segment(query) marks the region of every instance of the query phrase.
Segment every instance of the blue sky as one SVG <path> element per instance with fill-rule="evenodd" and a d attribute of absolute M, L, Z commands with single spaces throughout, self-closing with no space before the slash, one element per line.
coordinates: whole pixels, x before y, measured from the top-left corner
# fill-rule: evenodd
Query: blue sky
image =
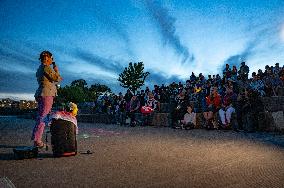
<path fill-rule="evenodd" d="M 278 0 L 184 0 L 171 0 L 157 1 L 145 0 L 137 1 L 133 0 L 51 1 L 32 1 L 0 0 L 0 7 L 0 97 L 14 96 L 20 98 L 32 98 L 37 86 L 35 75 L 36 70 L 39 64 L 38 56 L 41 51 L 46 50 L 51 51 L 63 77 L 62 86 L 69 84 L 76 79 L 85 79 L 89 85 L 96 83 L 106 84 L 115 92 L 124 91 L 117 80 L 119 73 L 131 62 L 143 61 L 145 65 L 145 70 L 151 73 L 147 79 L 146 85 L 151 87 L 156 84 L 184 81 L 190 76 L 191 72 L 207 74 L 218 74 L 226 63 L 239 66 L 241 61 L 246 61 L 252 72 L 264 67 L 266 64 L 273 65 L 278 61 L 283 67 L 284 57 L 284 0 Z"/>

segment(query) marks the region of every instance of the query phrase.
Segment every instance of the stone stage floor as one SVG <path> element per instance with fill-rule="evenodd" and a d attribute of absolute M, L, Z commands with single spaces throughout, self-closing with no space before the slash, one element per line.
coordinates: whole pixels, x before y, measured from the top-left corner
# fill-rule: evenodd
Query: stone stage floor
<path fill-rule="evenodd" d="M 53 158 L 51 148 L 47 151 L 42 149 L 37 159 L 14 160 L 13 148 L 20 146 L 26 146 L 31 145 L 30 136 L 34 124 L 33 120 L 11 118 L 1 118 L 0 119 L 0 186 L 8 186 L 13 184 L 17 187 L 141 187 L 198 187 L 202 188 L 209 187 L 257 187 L 284 187 L 284 136 L 273 133 L 238 133 L 230 131 L 210 131 L 199 129 L 189 131 L 164 127 L 123 127 L 114 125 L 79 123 L 78 148 L 78 153 L 75 157 Z M 93 154 L 84 154 L 88 150 Z"/>

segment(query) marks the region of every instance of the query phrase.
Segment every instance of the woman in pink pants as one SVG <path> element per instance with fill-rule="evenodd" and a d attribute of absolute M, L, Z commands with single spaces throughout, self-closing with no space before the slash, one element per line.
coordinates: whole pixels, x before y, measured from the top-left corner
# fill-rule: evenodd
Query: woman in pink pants
<path fill-rule="evenodd" d="M 43 51 L 40 55 L 39 61 L 40 59 L 41 63 L 41 64 L 37 70 L 36 75 L 39 87 L 38 88 L 35 94 L 35 98 L 38 103 L 38 116 L 36 120 L 36 124 L 33 130 L 32 139 L 34 141 L 34 145 L 41 148 L 45 146 L 44 145 L 42 141 L 42 136 L 44 129 L 45 126 L 44 119 L 46 116 L 51 110 L 53 102 L 53 100 L 57 93 L 56 83 L 57 83 L 62 80 L 61 76 L 60 76 L 58 68 L 53 61 L 53 59 L 52 54 L 48 51 Z M 50 64 L 53 64 L 53 67 L 51 68 Z"/>

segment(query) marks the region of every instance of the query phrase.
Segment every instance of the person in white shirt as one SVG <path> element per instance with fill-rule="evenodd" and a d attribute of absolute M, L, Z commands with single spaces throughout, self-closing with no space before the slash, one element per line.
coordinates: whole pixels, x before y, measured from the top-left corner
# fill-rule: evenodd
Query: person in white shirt
<path fill-rule="evenodd" d="M 193 112 L 193 106 L 189 104 L 187 106 L 187 112 L 184 116 L 183 120 L 181 120 L 181 127 L 188 130 L 189 129 L 193 129 L 196 125 L 196 114 L 197 113 Z"/>

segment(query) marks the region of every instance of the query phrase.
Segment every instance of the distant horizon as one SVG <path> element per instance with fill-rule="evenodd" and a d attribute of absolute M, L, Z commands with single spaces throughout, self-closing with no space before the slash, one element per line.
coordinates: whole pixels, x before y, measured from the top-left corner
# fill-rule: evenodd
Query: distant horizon
<path fill-rule="evenodd" d="M 0 93 L 0 100 L 9 98 L 10 99 L 17 101 L 20 100 L 28 100 L 33 101 L 35 100 L 34 95 L 35 94 L 29 93 L 24 94 L 22 93 Z"/>

